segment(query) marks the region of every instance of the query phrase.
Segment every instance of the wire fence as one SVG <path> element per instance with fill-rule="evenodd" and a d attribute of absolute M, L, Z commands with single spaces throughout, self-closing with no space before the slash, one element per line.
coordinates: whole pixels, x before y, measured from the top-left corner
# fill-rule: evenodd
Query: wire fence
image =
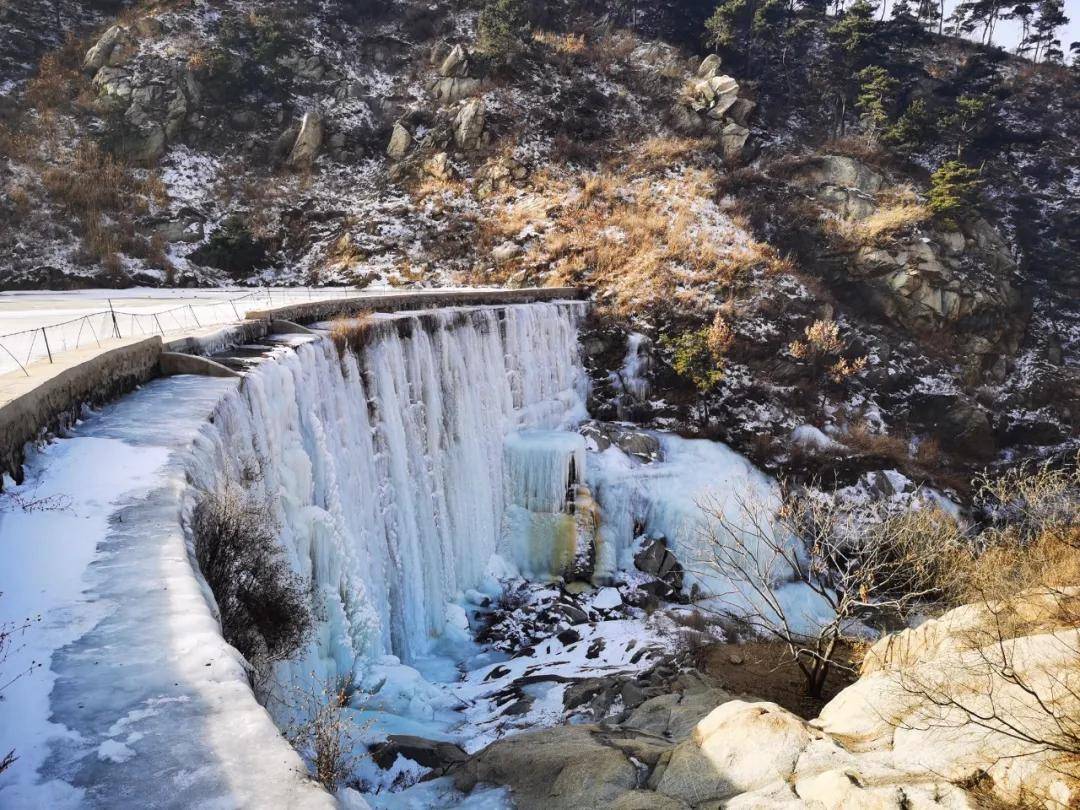
<path fill-rule="evenodd" d="M 0 373 L 20 371 L 29 376 L 28 365 L 41 360 L 54 362 L 58 355 L 77 349 L 103 345 L 110 340 L 187 332 L 205 327 L 230 323 L 243 319 L 245 310 L 260 307 L 282 306 L 307 300 L 325 300 L 356 295 L 353 289 L 264 288 L 234 297 L 215 299 L 200 299 L 195 302 L 155 309 L 132 310 L 116 309 L 110 300 L 108 308 L 63 321 L 0 335 Z"/>

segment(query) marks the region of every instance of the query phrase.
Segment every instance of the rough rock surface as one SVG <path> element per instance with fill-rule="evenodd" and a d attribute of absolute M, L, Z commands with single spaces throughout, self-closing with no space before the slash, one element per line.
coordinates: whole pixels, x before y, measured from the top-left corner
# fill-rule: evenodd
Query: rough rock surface
<path fill-rule="evenodd" d="M 1080 631 L 1059 628 L 1061 599 L 1076 601 L 1075 591 L 1026 595 L 1015 618 L 1026 634 L 1006 641 L 1010 667 L 1004 671 L 985 666 L 995 654 L 972 643 L 978 630 L 987 628 L 992 608 L 967 605 L 923 626 L 888 637 L 870 650 L 860 679 L 827 704 L 817 719 L 807 722 L 773 703 L 736 699 L 706 682 L 684 682 L 680 690 L 652 696 L 613 722 L 560 727 L 499 740 L 449 770 L 459 788 L 468 790 L 481 781 L 510 787 L 517 806 L 525 808 L 591 807 L 861 808 L 974 810 L 981 802 L 958 785 L 980 785 L 1007 805 L 1034 793 L 1055 808 L 1074 807 L 1080 788 L 1061 756 L 1021 740 L 1006 727 L 970 722 L 970 716 L 933 698 L 942 694 L 959 696 L 971 712 L 986 718 L 1001 710 L 1022 721 L 1024 732 L 1045 738 L 1053 733 L 1057 722 L 1039 708 L 1032 692 L 1046 696 L 1075 663 Z M 571 700 L 586 699 L 603 685 L 582 684 Z M 1075 697 L 1058 689 L 1057 696 L 1074 701 L 1060 710 L 1076 712 Z"/>

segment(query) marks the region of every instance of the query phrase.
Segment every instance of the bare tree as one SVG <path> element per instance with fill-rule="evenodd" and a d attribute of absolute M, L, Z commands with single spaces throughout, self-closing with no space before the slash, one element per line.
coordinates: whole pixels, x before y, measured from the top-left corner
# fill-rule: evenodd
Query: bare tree
<path fill-rule="evenodd" d="M 713 501 L 702 505 L 708 519 L 705 568 L 731 586 L 724 593 L 708 594 L 704 602 L 740 620 L 759 635 L 781 641 L 805 677 L 807 695 L 820 699 L 831 670 L 845 665 L 836 660 L 840 645 L 865 620 L 880 618 L 884 613 L 903 618 L 914 605 L 939 598 L 952 582 L 951 566 L 944 551 L 962 543 L 962 531 L 948 515 L 933 507 L 893 514 L 880 504 L 869 504 L 854 510 L 817 491 L 782 488 L 778 504 L 770 505 L 752 497 L 739 496 L 734 513 Z M 808 617 L 791 615 L 780 589 L 795 583 L 806 587 L 829 616 L 820 622 L 808 622 Z"/>

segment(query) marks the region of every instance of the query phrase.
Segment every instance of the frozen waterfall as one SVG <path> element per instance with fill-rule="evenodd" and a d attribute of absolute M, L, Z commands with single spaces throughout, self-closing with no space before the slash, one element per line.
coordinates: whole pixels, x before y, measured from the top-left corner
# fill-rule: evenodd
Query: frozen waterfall
<path fill-rule="evenodd" d="M 517 430 L 570 428 L 585 416 L 586 380 L 578 359 L 577 324 L 584 307 L 573 302 L 376 315 L 362 356 L 338 351 L 330 340 L 314 340 L 281 352 L 249 374 L 241 391 L 225 399 L 215 418 L 213 459 L 200 467 L 209 477 L 197 483 L 207 491 L 241 481 L 271 503 L 283 543 L 297 570 L 312 582 L 324 615 L 315 658 L 294 665 L 329 679 L 353 669 L 357 660 L 391 653 L 408 662 L 425 653 L 450 623 L 460 625 L 459 612 L 447 607 L 484 582 L 491 561 L 499 553 L 506 501 L 505 466 L 504 440 Z M 512 478 L 534 475 L 511 462 Z M 561 499 L 567 487 L 561 479 L 556 488 Z M 550 476 L 547 466 L 535 474 Z"/>

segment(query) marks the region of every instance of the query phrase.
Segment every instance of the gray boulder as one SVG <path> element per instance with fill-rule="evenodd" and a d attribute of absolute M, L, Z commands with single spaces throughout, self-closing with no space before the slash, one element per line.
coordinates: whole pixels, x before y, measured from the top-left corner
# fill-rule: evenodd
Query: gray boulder
<path fill-rule="evenodd" d="M 86 53 L 83 62 L 84 70 L 94 73 L 107 65 L 116 66 L 120 64 L 130 56 L 134 47 L 134 43 L 127 29 L 117 24 L 108 29 Z"/>
<path fill-rule="evenodd" d="M 697 77 L 701 79 L 709 79 L 719 75 L 722 64 L 721 58 L 715 54 L 710 54 L 703 59 L 697 70 Z"/>
<path fill-rule="evenodd" d="M 725 161 L 730 162 L 736 162 L 744 157 L 746 144 L 750 134 L 749 129 L 732 122 L 725 125 L 720 134 L 721 152 Z"/>
<path fill-rule="evenodd" d="M 436 100 L 443 104 L 450 104 L 474 94 L 479 90 L 481 83 L 479 79 L 463 77 L 447 77 L 437 81 L 431 86 L 431 91 Z"/>
<path fill-rule="evenodd" d="M 485 107 L 482 99 L 476 98 L 465 103 L 457 113 L 454 119 L 453 127 L 454 141 L 459 148 L 466 150 L 476 150 L 480 145 L 485 123 Z"/>
<path fill-rule="evenodd" d="M 443 60 L 439 68 L 440 75 L 444 77 L 463 77 L 467 75 L 468 69 L 468 55 L 462 44 L 457 44 L 450 51 Z"/>
<path fill-rule="evenodd" d="M 288 159 L 289 165 L 295 167 L 308 167 L 312 165 L 322 146 L 324 132 L 322 118 L 318 113 L 313 111 L 305 114 L 301 122 L 300 128 Z"/>
<path fill-rule="evenodd" d="M 381 768 L 386 770 L 392 767 L 398 756 L 414 761 L 426 768 L 441 771 L 454 764 L 468 760 L 468 754 L 457 744 L 410 735 L 390 734 L 386 742 L 374 746 L 371 751 L 373 760 Z"/>
<path fill-rule="evenodd" d="M 388 157 L 395 161 L 400 161 L 405 157 L 412 144 L 412 134 L 400 123 L 396 123 L 386 150 Z"/>

